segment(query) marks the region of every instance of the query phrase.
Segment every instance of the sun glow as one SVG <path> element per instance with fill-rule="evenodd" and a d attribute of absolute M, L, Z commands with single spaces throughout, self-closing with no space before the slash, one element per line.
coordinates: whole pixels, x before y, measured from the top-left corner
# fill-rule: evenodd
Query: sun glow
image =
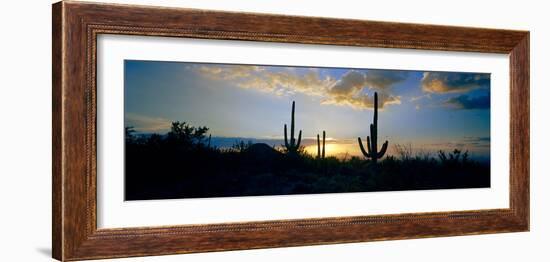
<path fill-rule="evenodd" d="M 325 156 L 332 156 L 340 158 L 341 157 L 356 155 L 358 153 L 356 149 L 355 148 L 356 145 L 345 143 L 326 143 L 325 146 Z M 314 156 L 317 156 L 317 144 L 313 144 L 315 145 L 310 145 L 305 147 L 305 151 L 310 154 Z"/>

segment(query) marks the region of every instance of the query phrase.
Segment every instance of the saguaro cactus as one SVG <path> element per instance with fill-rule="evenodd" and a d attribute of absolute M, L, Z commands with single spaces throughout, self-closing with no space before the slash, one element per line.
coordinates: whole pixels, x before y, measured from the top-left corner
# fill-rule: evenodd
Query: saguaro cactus
<path fill-rule="evenodd" d="M 294 126 L 295 120 L 294 116 L 295 112 L 295 102 L 293 101 L 292 105 L 291 118 L 290 137 L 290 141 L 288 140 L 287 133 L 287 126 L 285 123 L 284 128 L 284 136 L 285 146 L 287 150 L 288 153 L 297 153 L 299 149 L 301 141 L 302 130 L 299 131 L 298 139 L 296 140 L 294 137 Z"/>
<path fill-rule="evenodd" d="M 367 136 L 367 150 L 365 150 L 362 141 L 360 137 L 358 137 L 358 142 L 361 150 L 363 154 L 366 158 L 371 158 L 374 164 L 378 159 L 383 157 L 387 149 L 388 145 L 388 141 L 385 141 L 382 146 L 380 151 L 378 151 L 377 144 L 377 138 L 378 138 L 377 134 L 378 112 L 378 96 L 375 91 L 374 98 L 374 115 L 373 122 L 370 126 L 370 136 L 371 137 Z"/>
<path fill-rule="evenodd" d="M 324 159 L 325 157 L 325 140 L 326 134 L 324 130 L 323 132 L 322 148 L 322 152 L 321 149 L 321 147 L 320 136 L 321 135 L 317 134 L 317 158 Z"/>

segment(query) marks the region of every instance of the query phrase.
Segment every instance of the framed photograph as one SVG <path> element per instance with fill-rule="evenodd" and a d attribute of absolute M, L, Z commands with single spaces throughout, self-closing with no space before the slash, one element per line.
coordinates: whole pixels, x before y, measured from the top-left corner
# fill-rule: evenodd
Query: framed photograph
<path fill-rule="evenodd" d="M 53 4 L 53 257 L 61 261 L 385 240 L 529 231 L 529 32 L 521 31 L 212 11 L 63 1 Z"/>

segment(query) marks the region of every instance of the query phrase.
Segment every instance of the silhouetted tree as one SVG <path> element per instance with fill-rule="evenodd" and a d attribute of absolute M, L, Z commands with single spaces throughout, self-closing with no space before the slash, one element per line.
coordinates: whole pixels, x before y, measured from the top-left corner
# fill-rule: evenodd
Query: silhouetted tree
<path fill-rule="evenodd" d="M 184 122 L 175 121 L 177 122 L 172 122 L 170 132 L 167 134 L 169 142 L 175 145 L 181 146 L 189 148 L 195 145 L 202 145 L 203 141 L 206 137 L 206 133 L 210 130 L 206 126 L 200 127 L 194 127 Z"/>

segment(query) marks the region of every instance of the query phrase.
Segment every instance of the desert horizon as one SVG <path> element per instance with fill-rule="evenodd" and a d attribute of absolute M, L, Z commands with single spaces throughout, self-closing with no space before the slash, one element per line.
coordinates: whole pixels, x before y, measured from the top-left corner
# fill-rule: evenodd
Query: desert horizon
<path fill-rule="evenodd" d="M 388 148 L 387 155 L 399 156 L 401 150 L 395 147 L 403 147 L 414 155 L 418 154 L 435 156 L 441 150 L 447 152 L 456 149 L 469 152 L 471 158 L 479 161 L 486 162 L 490 161 L 490 138 L 486 137 L 465 137 L 450 141 L 443 140 L 423 141 L 419 142 L 401 141 L 392 138 L 384 137 L 384 139 L 393 141 L 393 145 Z M 284 145 L 284 137 L 231 137 L 211 136 L 211 146 L 220 149 L 229 149 L 242 142 L 251 144 L 262 143 L 277 149 L 283 149 Z M 340 138 L 326 137 L 326 156 L 333 156 L 341 159 L 354 156 L 358 157 L 362 157 L 361 151 L 357 144 L 357 138 Z M 304 149 L 309 155 L 317 155 L 317 137 L 303 137 L 302 142 Z M 147 137 L 158 133 L 136 133 L 140 135 Z M 168 132 L 158 134 L 167 135 Z"/>

